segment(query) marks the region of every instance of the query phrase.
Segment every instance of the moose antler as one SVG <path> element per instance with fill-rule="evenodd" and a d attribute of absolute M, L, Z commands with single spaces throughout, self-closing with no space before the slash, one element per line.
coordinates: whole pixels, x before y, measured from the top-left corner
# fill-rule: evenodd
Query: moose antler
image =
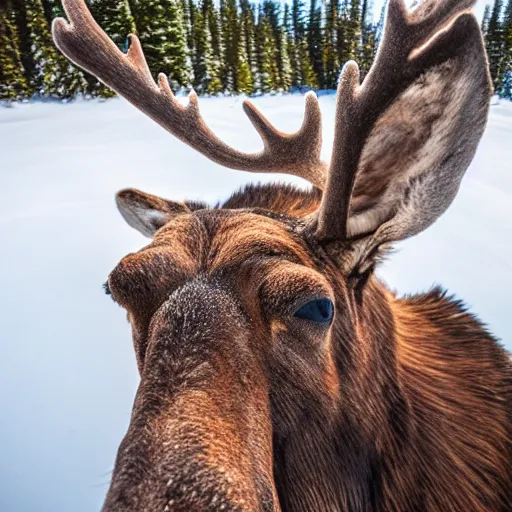
<path fill-rule="evenodd" d="M 277 172 L 291 174 L 304 178 L 321 189 L 325 182 L 327 165 L 319 159 L 322 141 L 321 128 L 321 114 L 315 94 L 310 92 L 306 98 L 304 122 L 296 134 L 286 134 L 279 131 L 248 101 L 244 101 L 244 110 L 262 138 L 264 145 L 263 151 L 255 154 L 248 154 L 235 150 L 217 138 L 204 122 L 199 112 L 197 97 L 194 92 L 190 93 L 188 106 L 182 106 L 176 99 L 164 74 L 158 75 L 158 86 L 154 81 L 146 61 L 139 39 L 134 35 L 129 35 L 131 44 L 125 56 L 94 20 L 83 0 L 63 0 L 62 2 L 70 23 L 61 18 L 53 21 L 53 37 L 59 49 L 72 61 L 95 76 L 175 136 L 215 162 L 234 169 L 256 172 Z"/>
<path fill-rule="evenodd" d="M 377 122 L 391 105 L 398 100 L 416 80 L 437 66 L 464 55 L 464 51 L 471 52 L 464 57 L 480 74 L 477 78 L 487 74 L 480 32 L 474 16 L 463 12 L 469 10 L 476 0 L 426 0 L 414 11 L 409 14 L 403 0 L 389 0 L 384 36 L 372 67 L 361 87 L 359 83 L 359 69 L 355 62 L 347 62 L 339 79 L 333 152 L 328 177 L 316 223 L 316 236 L 323 240 L 345 240 L 353 236 L 370 232 L 392 216 L 397 203 L 383 201 L 375 208 L 376 201 L 367 201 L 373 209 L 367 217 L 358 223 L 351 217 L 351 199 L 364 148 Z M 428 97 L 419 108 L 429 109 Z M 374 183 L 366 183 L 368 189 L 380 187 Z M 388 151 L 395 151 L 396 147 L 389 147 Z M 474 55 L 483 59 L 472 59 Z M 394 169 L 387 169 L 391 174 Z M 372 165 L 379 165 L 378 161 Z M 444 30 L 453 21 L 450 27 Z"/>
<path fill-rule="evenodd" d="M 321 116 L 317 99 L 313 93 L 307 95 L 303 125 L 297 133 L 288 135 L 279 131 L 249 102 L 244 102 L 244 110 L 262 138 L 265 148 L 258 154 L 246 154 L 233 149 L 216 137 L 204 122 L 200 114 L 195 93 L 190 93 L 188 106 L 181 106 L 171 91 L 167 78 L 160 74 L 156 85 L 148 67 L 138 38 L 132 35 L 128 54 L 123 54 L 95 22 L 88 10 L 84 0 L 62 0 L 70 22 L 60 19 L 54 20 L 53 33 L 56 44 L 69 59 L 90 72 L 177 137 L 212 160 L 231 168 L 256 172 L 281 172 L 303 177 L 324 192 L 319 210 L 311 216 L 306 227 L 321 241 L 349 241 L 353 246 L 360 241 L 352 259 L 355 264 L 387 242 L 401 240 L 420 232 L 435 221 L 453 201 L 463 176 L 473 157 L 485 127 L 492 88 L 481 33 L 475 17 L 468 11 L 476 0 L 425 0 L 413 12 L 408 12 L 402 0 L 389 0 L 384 36 L 374 63 L 363 84 L 359 86 L 359 69 L 353 61 L 346 64 L 339 80 L 333 152 L 329 169 L 320 159 L 321 143 Z"/>

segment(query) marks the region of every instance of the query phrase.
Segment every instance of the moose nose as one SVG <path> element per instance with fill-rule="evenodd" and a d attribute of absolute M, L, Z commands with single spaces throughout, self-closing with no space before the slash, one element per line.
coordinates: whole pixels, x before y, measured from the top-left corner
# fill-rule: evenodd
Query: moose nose
<path fill-rule="evenodd" d="M 272 477 L 272 437 L 266 377 L 251 347 L 251 333 L 235 300 L 226 292 L 206 282 L 193 282 L 174 292 L 154 316 L 148 334 L 148 346 L 129 429 L 119 449 L 112 480 L 103 512 L 167 511 L 275 511 L 278 503 Z"/>
<path fill-rule="evenodd" d="M 179 468 L 170 462 L 163 462 L 156 472 L 144 478 L 137 484 L 133 486 L 133 475 L 124 474 L 130 479 L 123 483 L 121 479 L 113 483 L 102 512 L 188 512 L 192 511 L 197 512 L 250 512 L 261 511 L 270 512 L 274 510 L 272 492 L 261 489 L 264 493 L 258 496 L 258 489 L 251 489 L 250 484 L 242 475 L 222 467 L 210 467 L 192 458 L 186 461 Z M 158 479 L 158 474 L 166 477 L 162 479 Z M 267 493 L 267 499 L 262 497 Z"/>

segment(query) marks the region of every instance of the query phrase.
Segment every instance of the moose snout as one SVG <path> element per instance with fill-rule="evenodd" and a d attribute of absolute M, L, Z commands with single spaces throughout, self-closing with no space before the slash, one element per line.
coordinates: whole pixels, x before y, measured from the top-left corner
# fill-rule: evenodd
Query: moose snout
<path fill-rule="evenodd" d="M 114 478 L 102 512 L 165 511 L 169 512 L 210 511 L 238 512 L 261 511 L 272 511 L 274 507 L 268 509 L 263 503 L 273 503 L 272 493 L 269 500 L 261 499 L 268 491 L 256 489 L 250 475 L 231 467 L 225 467 L 222 460 L 215 461 L 215 456 L 208 453 L 208 448 L 195 446 L 180 447 L 178 442 L 171 441 L 170 452 L 166 451 L 166 443 L 162 440 L 162 453 L 155 453 L 156 458 L 150 457 L 151 464 L 136 458 L 136 454 L 132 461 L 125 460 L 124 466 Z M 139 450 L 138 445 L 133 445 L 134 450 Z"/>
<path fill-rule="evenodd" d="M 243 316 L 229 294 L 205 282 L 195 282 L 187 285 L 173 293 L 154 316 L 149 330 L 148 345 L 130 426 L 118 452 L 112 480 L 103 512 L 170 511 L 276 511 L 278 506 L 272 473 L 272 438 L 266 378 L 250 346 L 251 332 L 243 323 Z"/>

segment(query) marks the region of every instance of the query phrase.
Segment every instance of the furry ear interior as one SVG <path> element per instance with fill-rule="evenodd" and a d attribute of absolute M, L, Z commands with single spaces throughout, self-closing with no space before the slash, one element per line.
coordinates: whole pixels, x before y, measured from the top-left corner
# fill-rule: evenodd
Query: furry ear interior
<path fill-rule="evenodd" d="M 152 238 L 155 232 L 177 215 L 191 212 L 185 204 L 171 201 L 134 189 L 125 189 L 116 194 L 116 201 L 118 209 L 125 220 L 129 225 L 147 237 Z"/>
<path fill-rule="evenodd" d="M 454 200 L 465 172 L 472 160 L 486 126 L 492 89 L 484 43 L 479 25 L 474 16 L 465 10 L 473 0 L 440 0 L 424 1 L 413 13 L 408 13 L 402 0 L 389 0 L 385 31 L 373 67 L 360 85 L 358 67 L 353 62 L 346 65 L 339 81 L 336 111 L 335 141 L 329 174 L 318 212 L 310 221 L 316 236 L 325 246 L 331 245 L 347 275 L 361 276 L 373 267 L 388 244 L 406 239 L 426 229 L 442 215 Z"/>
<path fill-rule="evenodd" d="M 405 90 L 376 122 L 362 153 L 351 199 L 348 230 L 352 238 L 379 230 L 384 241 L 402 240 L 426 229 L 449 207 L 456 195 L 465 172 L 472 160 L 486 125 L 491 91 L 486 62 L 478 26 L 468 22 L 462 52 L 449 60 L 428 69 Z"/>
<path fill-rule="evenodd" d="M 486 125 L 492 88 L 481 31 L 473 15 L 465 12 L 447 30 L 441 31 L 425 46 L 416 50 L 412 62 L 415 68 L 406 81 L 391 84 L 399 93 L 375 123 L 364 144 L 349 204 L 347 231 L 350 242 L 346 267 L 351 272 L 355 269 L 361 273 L 374 264 L 385 245 L 417 234 L 429 227 L 445 212 L 455 198 L 465 172 L 472 160 Z M 365 81 L 360 88 L 364 93 Z"/>

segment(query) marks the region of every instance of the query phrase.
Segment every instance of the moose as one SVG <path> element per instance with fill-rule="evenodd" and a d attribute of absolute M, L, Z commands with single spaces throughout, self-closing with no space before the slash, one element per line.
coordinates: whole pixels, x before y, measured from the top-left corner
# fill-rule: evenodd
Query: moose
<path fill-rule="evenodd" d="M 263 140 L 263 151 L 248 154 L 233 149 L 216 137 L 203 121 L 193 91 L 186 106 L 177 101 L 164 74 L 153 80 L 137 36 L 131 34 L 128 52 L 121 51 L 93 20 L 84 0 L 62 0 L 68 20 L 55 19 L 52 32 L 58 48 L 74 63 L 91 73 L 171 133 L 213 161 L 238 170 L 287 173 L 307 179 L 312 186 L 308 191 L 282 184 L 248 186 L 214 208 L 200 202 L 175 202 L 133 189 L 119 191 L 115 201 L 126 222 L 152 240 L 144 249 L 123 258 L 108 277 L 107 292 L 128 312 L 140 377 L 129 428 L 120 446 L 103 510 L 107 512 L 207 511 L 314 512 L 504 512 L 512 510 L 512 365 L 508 353 L 463 304 L 438 288 L 421 295 L 401 297 L 387 289 L 374 270 L 393 244 L 425 230 L 447 210 L 473 157 L 486 124 L 492 88 L 479 25 L 470 10 L 475 0 L 427 0 L 409 11 L 401 0 L 389 0 L 384 34 L 373 66 L 361 85 L 356 63 L 346 63 L 339 79 L 332 158 L 328 164 L 321 160 L 321 113 L 314 92 L 306 96 L 303 126 L 294 134 L 281 133 L 248 101 L 243 108 Z"/>

